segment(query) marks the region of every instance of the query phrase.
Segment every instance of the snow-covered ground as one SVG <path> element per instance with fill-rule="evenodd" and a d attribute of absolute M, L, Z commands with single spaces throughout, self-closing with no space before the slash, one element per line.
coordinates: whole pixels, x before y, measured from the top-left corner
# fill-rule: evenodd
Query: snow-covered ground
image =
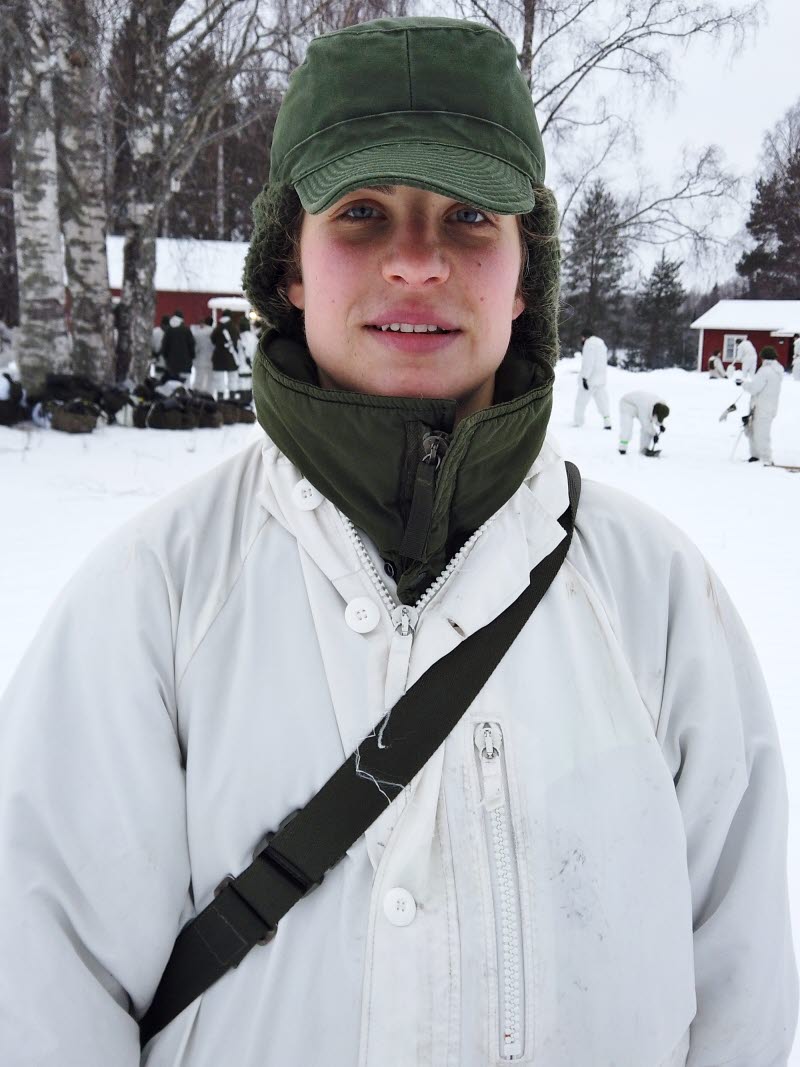
<path fill-rule="evenodd" d="M 790 845 L 790 880 L 797 932 L 800 936 L 800 732 L 797 645 L 800 592 L 800 474 L 746 463 L 747 447 L 742 437 L 733 460 L 730 456 L 741 424 L 735 415 L 720 425 L 717 417 L 738 392 L 732 384 L 675 369 L 641 374 L 609 369 L 609 384 L 615 432 L 603 432 L 597 411 L 590 406 L 583 429 L 570 426 L 578 373 L 575 360 L 563 360 L 558 367 L 552 430 L 565 455 L 576 461 L 585 476 L 612 484 L 653 505 L 690 534 L 726 584 L 751 633 L 772 695 L 787 766 L 793 823 Z M 167 492 L 211 467 L 261 435 L 258 425 L 186 432 L 103 428 L 89 436 L 73 437 L 55 432 L 0 427 L 0 496 L 4 518 L 0 526 L 0 690 L 42 620 L 55 593 L 94 545 L 119 524 Z M 619 396 L 632 388 L 646 388 L 660 395 L 672 409 L 660 459 L 618 454 L 616 430 Z M 800 384 L 786 375 L 773 435 L 775 462 L 800 466 Z M 800 1067 L 800 1042 L 791 1063 Z"/>

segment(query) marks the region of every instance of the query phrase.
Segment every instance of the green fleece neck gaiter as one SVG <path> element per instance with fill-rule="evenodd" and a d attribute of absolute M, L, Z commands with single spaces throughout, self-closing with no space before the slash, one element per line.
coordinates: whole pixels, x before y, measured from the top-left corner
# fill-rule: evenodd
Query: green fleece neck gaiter
<path fill-rule="evenodd" d="M 546 359 L 509 353 L 497 373 L 494 405 L 462 419 L 454 430 L 456 401 L 377 396 L 320 388 L 314 362 L 305 346 L 272 332 L 263 337 L 253 366 L 253 388 L 259 422 L 281 451 L 298 467 L 302 475 L 370 537 L 384 559 L 394 565 L 401 602 L 413 605 L 471 534 L 514 494 L 541 449 L 551 408 L 554 373 Z"/>

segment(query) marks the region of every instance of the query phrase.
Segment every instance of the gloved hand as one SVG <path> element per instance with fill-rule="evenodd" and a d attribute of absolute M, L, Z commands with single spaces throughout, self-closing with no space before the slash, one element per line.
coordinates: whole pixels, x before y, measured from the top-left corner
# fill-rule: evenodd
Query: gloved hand
<path fill-rule="evenodd" d="M 666 427 L 664 424 L 660 424 L 660 428 L 659 433 L 662 434 L 666 431 Z"/>
<path fill-rule="evenodd" d="M 583 388 L 588 391 L 589 388 L 587 380 L 583 377 L 582 380 Z"/>
<path fill-rule="evenodd" d="M 746 415 L 742 416 L 742 424 L 745 428 L 747 426 L 751 418 L 751 417 L 750 413 Z"/>

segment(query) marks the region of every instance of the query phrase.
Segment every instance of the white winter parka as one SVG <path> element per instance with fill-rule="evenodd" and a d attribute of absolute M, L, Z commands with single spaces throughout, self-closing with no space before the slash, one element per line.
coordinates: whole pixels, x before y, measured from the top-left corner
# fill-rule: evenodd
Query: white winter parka
<path fill-rule="evenodd" d="M 795 1023 L 796 986 L 786 892 L 786 800 L 782 765 L 767 694 L 746 633 L 712 571 L 685 537 L 657 515 L 617 491 L 586 483 L 570 554 L 547 595 L 465 717 L 415 780 L 315 891 L 288 913 L 271 945 L 258 948 L 149 1043 L 141 1062 L 149 1067 L 475 1067 L 512 1062 L 554 1067 L 777 1067 L 786 1063 Z M 369 573 L 340 514 L 267 439 L 152 508 L 95 552 L 56 603 L 5 696 L 0 713 L 0 1042 L 3 1067 L 133 1067 L 140 1059 L 136 1021 L 149 1004 L 181 924 L 208 903 L 219 880 L 246 867 L 260 838 L 313 795 L 380 719 L 395 694 L 519 595 L 533 567 L 559 542 L 567 494 L 564 464 L 547 444 L 526 480 L 459 558 L 449 579 L 421 612 L 413 639 L 393 630 L 386 598 Z M 359 629 L 347 624 L 359 599 Z"/>
<path fill-rule="evenodd" d="M 605 342 L 599 337 L 593 335 L 585 339 L 582 349 L 581 377 L 587 381 L 590 389 L 605 385 L 607 377 L 607 365 L 608 351 Z"/>
<path fill-rule="evenodd" d="M 753 378 L 742 382 L 742 389 L 749 393 L 752 398 L 751 403 L 751 411 L 760 418 L 772 420 L 777 412 L 779 399 L 784 373 L 784 368 L 776 358 L 764 361 Z"/>
<path fill-rule="evenodd" d="M 757 353 L 754 345 L 749 339 L 745 338 L 736 348 L 735 359 L 742 363 L 742 374 L 745 379 L 750 379 L 755 375 L 757 366 Z"/>

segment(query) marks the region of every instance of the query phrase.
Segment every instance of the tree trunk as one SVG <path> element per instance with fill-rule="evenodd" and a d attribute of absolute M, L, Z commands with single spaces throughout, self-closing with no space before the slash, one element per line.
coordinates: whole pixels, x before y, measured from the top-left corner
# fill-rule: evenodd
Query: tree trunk
<path fill-rule="evenodd" d="M 19 311 L 16 263 L 16 247 L 12 190 L 13 183 L 11 122 L 9 109 L 10 71 L 7 61 L 0 59 L 0 319 L 10 326 L 15 326 L 18 321 Z"/>
<path fill-rule="evenodd" d="M 70 349 L 65 316 L 64 262 L 59 225 L 58 183 L 53 101 L 53 72 L 51 59 L 54 37 L 50 26 L 44 25 L 44 6 L 37 2 L 31 5 L 31 16 L 27 31 L 28 50 L 25 57 L 16 56 L 12 62 L 11 110 L 15 135 L 13 189 L 17 251 L 20 320 L 17 341 L 18 361 L 23 385 L 31 393 L 43 387 L 47 372 L 65 372 L 70 366 Z"/>
<path fill-rule="evenodd" d="M 523 33 L 522 50 L 520 54 L 520 66 L 529 87 L 532 87 L 532 60 L 533 40 L 535 25 L 536 4 L 537 0 L 524 0 L 523 9 Z"/>
<path fill-rule="evenodd" d="M 225 225 L 225 154 L 224 141 L 220 140 L 217 145 L 216 158 L 216 236 L 218 240 L 226 240 Z M 219 128 L 222 128 L 223 118 L 222 111 L 220 111 L 219 122 Z"/>
<path fill-rule="evenodd" d="M 166 42 L 174 5 L 153 0 L 135 8 L 127 28 L 133 50 L 131 83 L 126 86 L 126 138 L 129 163 L 129 178 L 122 198 L 121 219 L 125 240 L 123 263 L 123 283 L 118 318 L 117 359 L 117 378 L 130 377 L 137 381 L 145 378 L 150 357 L 155 307 L 155 245 L 160 216 L 168 197 L 164 165 L 163 118 L 166 113 Z"/>
<path fill-rule="evenodd" d="M 146 226 L 130 227 L 126 235 L 123 254 L 123 282 L 118 315 L 118 340 L 116 374 L 118 381 L 130 376 L 135 382 L 145 378 L 151 353 L 152 335 L 155 307 L 154 281 L 156 261 L 156 234 Z M 125 363 L 123 356 L 125 351 L 133 354 Z"/>
<path fill-rule="evenodd" d="M 101 58 L 98 45 L 99 29 L 84 0 L 69 4 L 69 27 L 71 43 L 63 65 L 63 92 L 59 94 L 60 144 L 61 214 L 64 232 L 67 277 L 72 300 L 73 344 L 72 362 L 75 373 L 83 374 L 98 382 L 108 383 L 114 380 L 113 328 L 106 247 L 107 218 L 104 171 Z"/>

